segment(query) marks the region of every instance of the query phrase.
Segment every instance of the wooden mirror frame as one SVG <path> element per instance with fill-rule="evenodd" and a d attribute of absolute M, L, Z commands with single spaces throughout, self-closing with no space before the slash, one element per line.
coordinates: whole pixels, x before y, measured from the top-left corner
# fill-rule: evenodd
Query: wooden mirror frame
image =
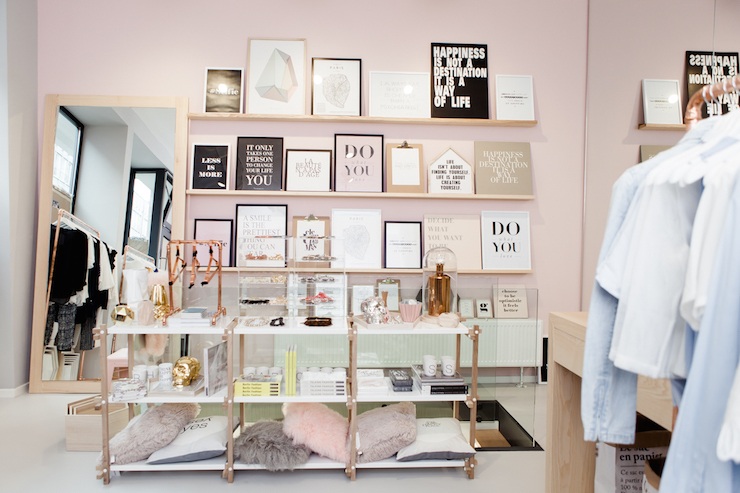
<path fill-rule="evenodd" d="M 49 251 L 50 244 L 49 237 L 50 217 L 50 206 L 52 202 L 52 182 L 57 115 L 60 106 L 118 107 L 155 108 L 170 108 L 175 110 L 175 121 L 172 208 L 172 238 L 182 238 L 184 233 L 185 190 L 187 177 L 186 161 L 187 157 L 188 121 L 187 113 L 189 108 L 188 98 L 182 97 L 137 97 L 115 96 L 63 95 L 47 95 L 45 102 L 41 163 L 39 175 L 36 259 L 35 270 L 32 333 L 29 378 L 29 393 L 99 393 L 101 388 L 100 379 L 88 380 L 42 380 L 42 363 L 44 347 L 44 335 L 47 312 L 47 298 Z M 118 245 L 116 250 L 122 249 Z"/>

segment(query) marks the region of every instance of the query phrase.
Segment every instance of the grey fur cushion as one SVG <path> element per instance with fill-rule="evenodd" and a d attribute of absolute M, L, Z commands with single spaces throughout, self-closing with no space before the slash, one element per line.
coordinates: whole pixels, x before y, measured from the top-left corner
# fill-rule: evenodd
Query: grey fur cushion
<path fill-rule="evenodd" d="M 283 431 L 283 424 L 279 421 L 260 421 L 246 428 L 234 442 L 234 458 L 246 464 L 259 464 L 264 465 L 266 469 L 271 471 L 290 470 L 307 462 L 311 454 L 310 448 L 300 445 L 294 445 L 292 440 Z"/>
<path fill-rule="evenodd" d="M 176 438 L 187 423 L 194 419 L 200 411 L 200 405 L 193 403 L 166 403 L 150 408 L 112 438 L 109 443 L 110 449 L 111 462 L 117 464 L 128 464 L 146 459 L 154 452 L 166 446 Z"/>
<path fill-rule="evenodd" d="M 364 463 L 382 460 L 393 456 L 401 449 L 413 443 L 416 438 L 417 427 L 416 422 L 416 408 L 412 402 L 402 402 L 382 407 L 376 408 L 358 415 L 357 424 L 359 439 L 357 446 L 357 462 Z"/>

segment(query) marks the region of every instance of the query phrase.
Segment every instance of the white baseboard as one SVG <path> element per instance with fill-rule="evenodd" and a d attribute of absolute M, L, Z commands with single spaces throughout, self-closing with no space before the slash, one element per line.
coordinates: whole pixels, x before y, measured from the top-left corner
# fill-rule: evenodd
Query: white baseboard
<path fill-rule="evenodd" d="M 28 393 L 28 383 L 26 383 L 14 389 L 0 389 L 0 398 L 14 398 L 26 393 Z"/>

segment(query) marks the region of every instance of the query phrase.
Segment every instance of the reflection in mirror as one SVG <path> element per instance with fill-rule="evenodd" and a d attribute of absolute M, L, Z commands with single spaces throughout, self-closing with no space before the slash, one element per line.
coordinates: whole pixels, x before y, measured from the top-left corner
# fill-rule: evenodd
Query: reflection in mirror
<path fill-rule="evenodd" d="M 119 273 L 125 244 L 156 259 L 164 239 L 171 237 L 175 190 L 185 182 L 176 178 L 185 162 L 181 154 L 185 140 L 187 100 L 180 98 L 147 98 L 48 96 L 46 108 L 39 199 L 39 212 L 30 385 L 30 392 L 100 392 L 101 367 L 111 350 L 111 340 L 99 341 L 94 337 L 94 329 L 106 326 L 119 299 Z"/>

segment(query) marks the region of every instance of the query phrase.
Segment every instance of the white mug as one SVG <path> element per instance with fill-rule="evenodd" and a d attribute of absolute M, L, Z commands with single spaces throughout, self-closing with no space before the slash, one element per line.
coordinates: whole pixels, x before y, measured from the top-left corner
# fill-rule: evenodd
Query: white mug
<path fill-rule="evenodd" d="M 159 366 L 159 379 L 160 383 L 163 387 L 167 387 L 172 385 L 173 379 L 172 373 L 173 367 L 173 363 L 161 363 Z"/>
<path fill-rule="evenodd" d="M 428 377 L 432 377 L 436 375 L 437 367 L 436 357 L 433 355 L 423 355 L 423 362 L 422 366 L 424 375 Z"/>
<path fill-rule="evenodd" d="M 243 374 L 245 377 L 250 376 L 254 376 L 256 373 L 256 367 L 250 366 L 242 368 Z"/>
<path fill-rule="evenodd" d="M 455 375 L 456 366 L 454 358 L 450 356 L 442 356 L 441 361 L 442 373 L 444 376 L 451 377 Z"/>
<path fill-rule="evenodd" d="M 147 383 L 147 365 L 135 365 L 133 368 L 133 378 L 142 382 Z"/>
<path fill-rule="evenodd" d="M 263 366 L 261 366 L 256 368 L 256 374 L 262 376 L 268 376 L 269 374 L 269 367 Z"/>

